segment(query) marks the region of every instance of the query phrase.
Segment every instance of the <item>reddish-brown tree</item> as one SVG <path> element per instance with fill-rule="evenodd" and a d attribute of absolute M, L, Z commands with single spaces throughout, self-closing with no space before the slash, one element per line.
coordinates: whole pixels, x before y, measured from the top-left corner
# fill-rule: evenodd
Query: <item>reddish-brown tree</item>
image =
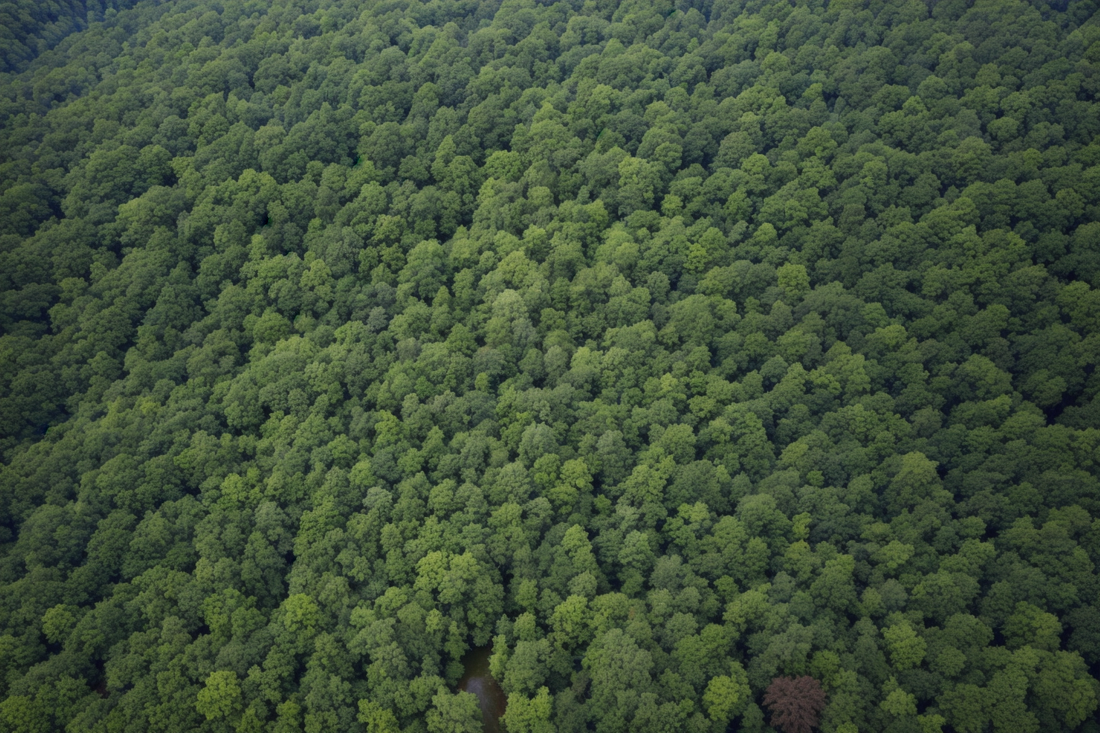
<path fill-rule="evenodd" d="M 771 725 L 778 728 L 785 733 L 810 733 L 812 728 L 816 726 L 826 703 L 825 693 L 818 681 L 810 676 L 774 678 L 763 699 L 771 715 Z"/>

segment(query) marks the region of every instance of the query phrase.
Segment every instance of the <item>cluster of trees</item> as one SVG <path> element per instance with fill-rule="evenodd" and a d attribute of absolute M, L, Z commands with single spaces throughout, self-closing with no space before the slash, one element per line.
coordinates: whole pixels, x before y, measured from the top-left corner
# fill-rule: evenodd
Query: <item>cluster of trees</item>
<path fill-rule="evenodd" d="M 133 0 L 6 0 L 0 4 L 0 72 L 10 73 L 23 69 L 44 50 L 53 48 L 76 32 L 87 28 L 89 24 L 115 18 L 118 10 L 133 6 Z"/>
<path fill-rule="evenodd" d="M 503 724 L 510 733 L 820 729 L 828 733 L 1099 732 L 1100 576 L 1100 29 L 1092 2 L 867 0 L 367 0 L 142 0 L 65 39 L 13 48 L 0 94 L 0 732 L 480 731 L 477 703 L 454 688 L 468 648 L 493 644 L 492 673 L 509 697 Z M 33 17 L 13 32 L 40 39 L 55 31 Z"/>

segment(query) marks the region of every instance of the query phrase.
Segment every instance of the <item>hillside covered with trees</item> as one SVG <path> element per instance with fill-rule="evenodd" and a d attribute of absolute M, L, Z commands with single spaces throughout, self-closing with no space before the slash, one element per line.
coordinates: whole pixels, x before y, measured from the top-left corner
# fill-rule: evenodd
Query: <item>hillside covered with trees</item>
<path fill-rule="evenodd" d="M 476 733 L 483 729 L 476 697 L 456 689 L 468 650 L 492 646 L 489 668 L 508 698 L 501 724 L 508 733 L 715 733 L 818 730 L 828 733 L 1100 733 L 1100 66 L 1100 12 L 1094 0 L 99 0 L 13 1 L 0 8 L 0 733 Z"/>

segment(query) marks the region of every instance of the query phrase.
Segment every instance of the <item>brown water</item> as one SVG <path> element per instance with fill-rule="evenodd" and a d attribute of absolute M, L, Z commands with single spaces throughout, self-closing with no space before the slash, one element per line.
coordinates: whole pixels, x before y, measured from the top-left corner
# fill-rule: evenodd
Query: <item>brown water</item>
<path fill-rule="evenodd" d="M 506 710 L 506 696 L 497 682 L 491 675 L 489 669 L 489 661 L 492 654 L 492 646 L 484 646 L 471 649 L 461 660 L 465 671 L 458 684 L 458 689 L 474 694 L 478 698 L 482 716 L 484 733 L 501 733 L 499 718 Z"/>

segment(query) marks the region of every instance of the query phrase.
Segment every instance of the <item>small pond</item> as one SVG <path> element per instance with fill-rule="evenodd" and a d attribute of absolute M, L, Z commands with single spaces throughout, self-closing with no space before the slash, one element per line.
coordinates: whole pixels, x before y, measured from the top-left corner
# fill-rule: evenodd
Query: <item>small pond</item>
<path fill-rule="evenodd" d="M 462 659 L 464 672 L 458 684 L 458 689 L 475 695 L 479 699 L 485 733 L 500 733 L 501 729 L 499 718 L 505 712 L 506 696 L 497 682 L 490 674 L 489 661 L 492 654 L 492 646 L 484 646 L 471 649 Z"/>

